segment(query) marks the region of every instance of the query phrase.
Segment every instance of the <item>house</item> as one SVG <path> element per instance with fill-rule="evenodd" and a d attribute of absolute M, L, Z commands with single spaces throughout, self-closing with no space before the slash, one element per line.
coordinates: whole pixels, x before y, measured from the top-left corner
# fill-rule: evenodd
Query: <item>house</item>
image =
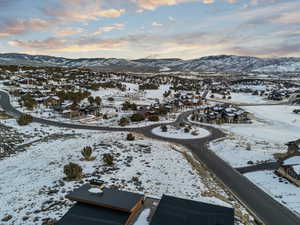
<path fill-rule="evenodd" d="M 108 225 L 112 224 L 117 225 L 129 225 L 134 217 L 143 205 L 144 197 L 143 195 L 112 189 L 104 188 L 103 187 L 101 191 L 101 186 L 96 185 L 92 184 L 86 184 L 67 195 L 66 198 L 77 202 L 64 216 L 56 225 Z"/>
<path fill-rule="evenodd" d="M 193 116 L 194 120 L 197 120 L 204 123 L 248 123 L 251 121 L 248 117 L 248 113 L 245 111 L 241 109 L 234 107 L 229 104 L 225 104 L 221 105 L 216 105 L 212 107 L 206 107 L 202 108 L 196 112 Z"/>
<path fill-rule="evenodd" d="M 145 197 L 144 195 L 107 188 L 103 188 L 103 185 L 93 184 L 86 184 L 67 195 L 66 198 L 77 202 L 63 217 L 56 225 L 132 225 L 135 218 L 138 218 L 139 216 L 146 207 L 143 203 L 150 199 Z M 200 202 L 164 195 L 161 199 L 157 201 L 151 210 L 150 216 L 147 219 L 151 225 L 234 225 L 234 209 Z"/>
<path fill-rule="evenodd" d="M 275 172 L 284 177 L 296 185 L 300 187 L 300 165 L 282 165 L 280 168 L 275 171 Z"/>
<path fill-rule="evenodd" d="M 295 141 L 291 141 L 286 144 L 288 147 L 288 153 L 289 155 L 293 155 L 299 152 L 300 140 L 300 139 L 299 139 Z"/>
<path fill-rule="evenodd" d="M 44 104 L 47 106 L 52 106 L 59 105 L 60 103 L 60 98 L 56 96 L 48 96 L 50 97 L 46 97 L 44 101 Z"/>

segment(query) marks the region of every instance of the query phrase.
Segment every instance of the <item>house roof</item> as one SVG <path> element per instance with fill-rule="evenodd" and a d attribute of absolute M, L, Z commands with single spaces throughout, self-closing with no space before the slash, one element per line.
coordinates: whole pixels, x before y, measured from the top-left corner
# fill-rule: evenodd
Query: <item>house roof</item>
<path fill-rule="evenodd" d="M 91 193 L 90 194 L 89 189 L 93 187 L 92 185 L 88 184 L 86 184 L 67 195 L 66 198 L 76 201 L 98 206 L 110 208 L 126 212 L 131 212 L 136 205 L 140 200 L 144 199 L 144 196 L 142 195 L 129 192 L 121 191 L 113 189 L 104 189 L 102 194 L 97 194 Z"/>
<path fill-rule="evenodd" d="M 183 199 L 173 197 L 164 195 L 161 200 L 155 213 L 150 224 L 151 225 L 234 225 L 234 209 L 225 207 L 218 206 L 210 204 L 199 202 Z"/>
<path fill-rule="evenodd" d="M 56 225 L 113 225 L 124 225 L 128 219 L 130 215 L 130 213 L 115 210 L 107 208 L 99 207 L 87 204 L 81 203 L 76 203 L 64 216 Z"/>

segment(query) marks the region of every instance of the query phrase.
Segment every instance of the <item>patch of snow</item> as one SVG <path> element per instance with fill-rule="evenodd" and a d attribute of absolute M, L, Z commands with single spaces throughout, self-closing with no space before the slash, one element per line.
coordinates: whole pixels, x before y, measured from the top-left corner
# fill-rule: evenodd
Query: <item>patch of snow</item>
<path fill-rule="evenodd" d="M 284 179 L 280 178 L 277 176 L 271 171 L 262 171 L 258 172 L 248 173 L 244 175 L 276 200 L 282 204 L 286 206 L 292 210 L 300 214 L 300 188 L 291 183 Z M 285 182 L 279 182 L 280 180 Z"/>
<path fill-rule="evenodd" d="M 254 163 L 258 163 L 264 161 L 275 161 L 273 154 L 281 150 L 280 146 L 275 145 L 271 143 L 265 142 L 261 142 L 256 140 L 240 137 L 236 137 L 227 139 L 220 141 L 210 142 L 210 149 L 216 153 L 220 157 L 230 164 L 231 166 L 236 167 L 243 167 L 248 166 L 248 161 L 252 161 Z M 248 147 L 251 150 L 247 150 Z"/>
<path fill-rule="evenodd" d="M 96 194 L 103 193 L 103 191 L 101 189 L 97 188 L 90 188 L 88 191 L 91 193 Z"/>
<path fill-rule="evenodd" d="M 139 216 L 137 220 L 134 224 L 135 225 L 149 225 L 149 223 L 147 219 L 149 217 L 151 210 L 149 209 L 145 209 Z"/>
<path fill-rule="evenodd" d="M 284 165 L 300 165 L 300 156 L 296 156 L 289 158 L 284 161 Z"/>
<path fill-rule="evenodd" d="M 179 139 L 196 139 L 205 137 L 211 134 L 209 132 L 205 129 L 199 128 L 195 128 L 191 131 L 187 133 L 186 132 L 185 133 L 183 128 L 176 128 L 172 126 L 167 126 L 168 129 L 167 132 L 162 132 L 161 128 L 159 127 L 154 128 L 152 131 L 153 134 L 163 137 Z M 192 132 L 195 131 L 197 135 L 193 135 Z"/>

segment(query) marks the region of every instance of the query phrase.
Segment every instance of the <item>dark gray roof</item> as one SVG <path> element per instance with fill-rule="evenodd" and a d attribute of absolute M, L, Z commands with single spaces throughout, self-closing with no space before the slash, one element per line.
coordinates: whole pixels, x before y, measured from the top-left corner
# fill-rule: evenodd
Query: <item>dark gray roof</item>
<path fill-rule="evenodd" d="M 90 193 L 88 190 L 92 187 L 90 184 L 86 184 L 67 195 L 66 198 L 79 202 L 103 207 L 112 208 L 116 210 L 118 210 L 126 212 L 131 212 L 132 210 L 140 200 L 144 199 L 144 196 L 139 194 L 111 189 L 104 188 L 103 193 L 99 194 Z"/>
<path fill-rule="evenodd" d="M 96 206 L 86 204 L 82 203 L 76 203 L 68 212 L 56 225 L 125 225 L 130 215 L 130 213 L 115 210 Z"/>
<path fill-rule="evenodd" d="M 234 225 L 234 210 L 231 208 L 223 207 L 205 203 L 188 200 L 173 197 L 164 195 L 162 198 L 150 224 L 151 225 Z"/>

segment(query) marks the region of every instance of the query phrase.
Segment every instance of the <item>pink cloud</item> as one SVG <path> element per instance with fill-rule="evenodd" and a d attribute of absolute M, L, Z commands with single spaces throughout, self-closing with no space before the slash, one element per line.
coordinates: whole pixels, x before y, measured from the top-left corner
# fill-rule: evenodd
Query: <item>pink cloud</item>
<path fill-rule="evenodd" d="M 2 27 L 0 31 L 0 37 L 8 37 L 12 35 L 17 35 L 26 33 L 32 31 L 36 31 L 43 30 L 49 28 L 52 24 L 51 22 L 43 20 L 44 19 L 35 18 L 31 18 L 33 19 L 22 20 L 18 20 L 5 23 L 7 24 L 2 25 Z"/>
<path fill-rule="evenodd" d="M 124 29 L 125 25 L 123 24 L 112 24 L 112 25 L 99 28 L 98 30 L 93 33 L 93 35 L 98 35 L 103 33 L 110 32 L 114 30 L 120 30 Z"/>
<path fill-rule="evenodd" d="M 83 29 L 81 28 L 71 27 L 68 27 L 64 28 L 55 30 L 55 35 L 58 37 L 64 37 L 73 35 L 78 34 L 83 32 Z"/>
<path fill-rule="evenodd" d="M 84 0 L 60 0 L 60 5 L 57 7 L 50 6 L 43 9 L 44 13 L 48 16 L 63 21 L 80 21 L 97 20 L 102 17 L 109 18 L 114 18 L 122 16 L 125 12 L 125 9 L 107 8 L 102 8 L 103 2 L 102 0 L 92 0 L 88 1 Z"/>

